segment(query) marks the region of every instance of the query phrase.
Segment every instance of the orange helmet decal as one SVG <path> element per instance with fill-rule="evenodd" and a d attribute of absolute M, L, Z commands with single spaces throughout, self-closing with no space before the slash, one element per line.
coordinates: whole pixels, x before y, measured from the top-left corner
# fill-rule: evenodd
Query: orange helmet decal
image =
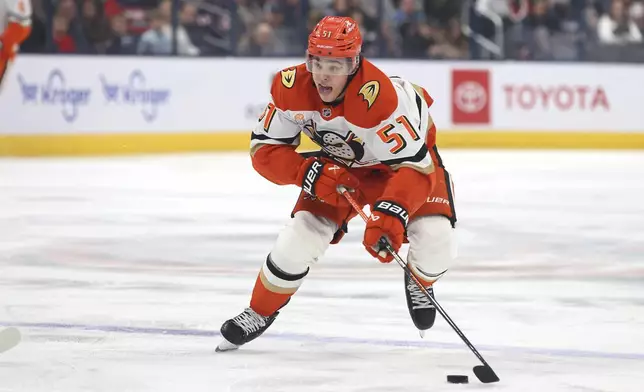
<path fill-rule="evenodd" d="M 308 55 L 342 57 L 349 58 L 359 56 L 361 51 L 362 39 L 358 25 L 355 20 L 349 17 L 326 16 L 317 24 L 309 36 L 308 43 Z"/>

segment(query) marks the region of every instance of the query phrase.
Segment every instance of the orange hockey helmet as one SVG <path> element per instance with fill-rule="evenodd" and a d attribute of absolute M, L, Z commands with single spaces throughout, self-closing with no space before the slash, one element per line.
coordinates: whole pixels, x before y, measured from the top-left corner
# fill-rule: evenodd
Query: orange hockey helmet
<path fill-rule="evenodd" d="M 326 16 L 317 24 L 312 32 L 309 36 L 307 54 L 307 69 L 311 72 L 319 72 L 348 75 L 352 74 L 357 70 L 363 41 L 356 21 L 349 17 Z M 324 62 L 334 62 L 344 65 L 340 67 L 322 67 L 321 60 L 327 60 Z"/>

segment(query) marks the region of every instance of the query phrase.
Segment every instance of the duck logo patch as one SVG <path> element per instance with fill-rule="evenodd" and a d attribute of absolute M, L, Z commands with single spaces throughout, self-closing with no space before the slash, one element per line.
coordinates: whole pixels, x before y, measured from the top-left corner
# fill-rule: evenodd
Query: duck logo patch
<path fill-rule="evenodd" d="M 292 88 L 295 82 L 296 76 L 296 69 L 294 68 L 292 69 L 286 69 L 281 71 L 281 79 L 282 83 L 285 87 L 289 89 Z"/>
<path fill-rule="evenodd" d="M 375 102 L 379 94 L 380 86 L 379 82 L 374 80 L 375 81 L 370 81 L 364 84 L 359 90 L 358 95 L 362 96 L 363 100 L 367 102 L 368 108 L 369 110 Z"/>

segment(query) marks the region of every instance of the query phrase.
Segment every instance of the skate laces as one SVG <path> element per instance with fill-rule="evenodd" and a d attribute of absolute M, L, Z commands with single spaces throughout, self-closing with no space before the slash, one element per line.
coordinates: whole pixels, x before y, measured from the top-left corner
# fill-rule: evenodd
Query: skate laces
<path fill-rule="evenodd" d="M 242 328 L 246 334 L 250 334 L 259 330 L 266 325 L 266 318 L 258 314 L 250 308 L 248 308 L 239 315 L 233 318 L 233 322 Z"/>
<path fill-rule="evenodd" d="M 413 305 L 411 309 L 418 309 L 435 308 L 431 302 L 419 287 L 410 279 L 407 284 L 407 288 Z M 431 286 L 426 288 L 430 295 L 433 295 L 433 290 Z"/>

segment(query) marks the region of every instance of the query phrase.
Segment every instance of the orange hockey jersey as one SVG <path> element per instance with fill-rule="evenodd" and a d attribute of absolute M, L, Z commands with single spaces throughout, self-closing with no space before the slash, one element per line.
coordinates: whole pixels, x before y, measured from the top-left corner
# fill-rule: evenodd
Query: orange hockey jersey
<path fill-rule="evenodd" d="M 429 151 L 434 147 L 436 130 L 428 109 L 434 101 L 424 89 L 402 78 L 389 77 L 366 59 L 362 59 L 358 71 L 351 77 L 342 100 L 333 104 L 326 104 L 319 97 L 311 75 L 304 64 L 282 70 L 274 78 L 269 102 L 251 135 L 251 153 L 255 169 L 266 178 L 278 184 L 295 184 L 299 165 L 304 159 L 293 150 L 300 144 L 302 133 L 313 140 L 330 158 L 347 167 L 357 169 L 369 167 L 396 172 L 400 187 L 417 186 L 419 194 L 416 201 L 410 201 L 404 204 L 413 211 L 416 204 L 422 204 L 431 189 L 435 163 Z"/>

